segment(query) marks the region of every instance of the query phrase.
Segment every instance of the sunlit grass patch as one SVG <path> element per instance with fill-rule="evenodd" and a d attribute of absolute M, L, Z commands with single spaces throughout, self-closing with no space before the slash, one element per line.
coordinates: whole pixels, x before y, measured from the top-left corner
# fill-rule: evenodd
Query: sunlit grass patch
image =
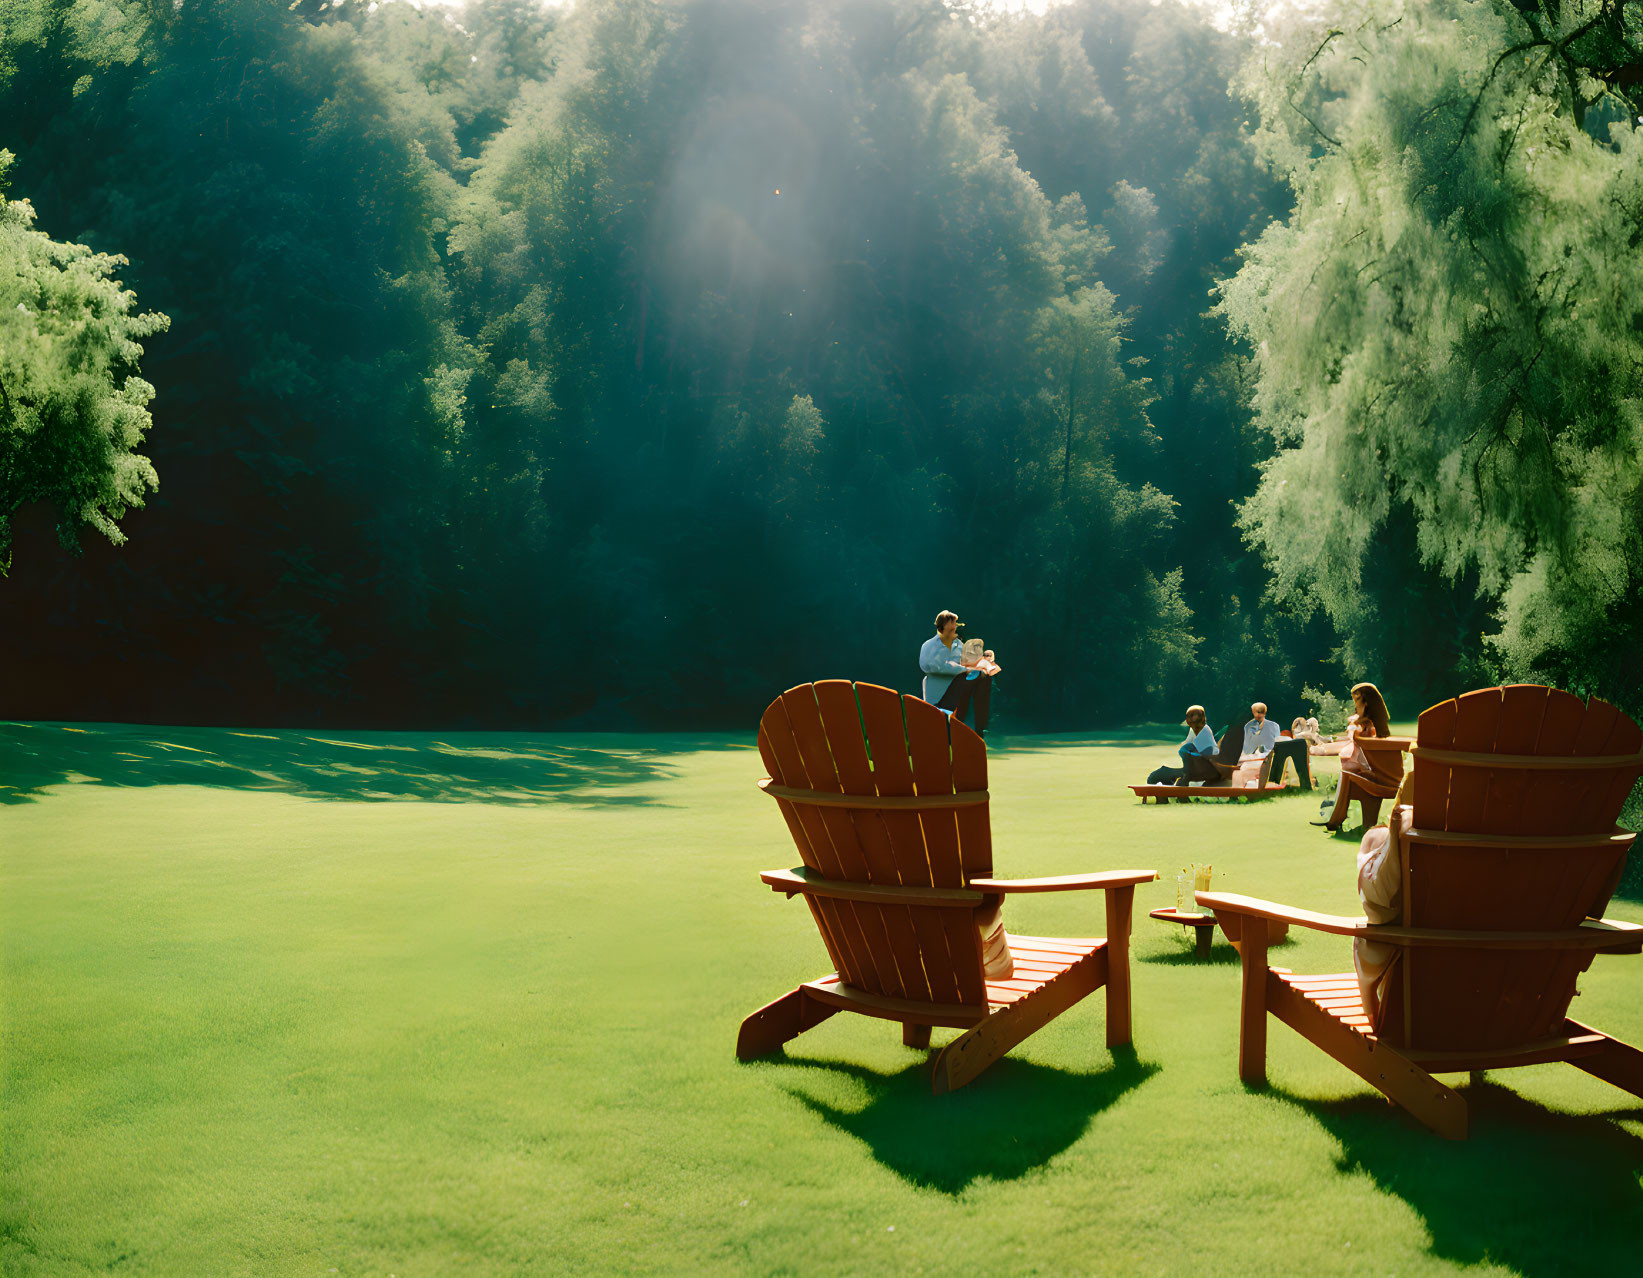
<path fill-rule="evenodd" d="M 0 811 L 0 1039 L 4 1052 L 0 1253 L 5 1273 L 319 1273 L 835 1271 L 969 1267 L 1010 1272 L 1417 1272 L 1482 1266 L 1485 1272 L 1628 1271 L 1643 1227 L 1643 1105 L 1564 1065 L 1502 1073 L 1466 1090 L 1475 1112 L 1470 1143 L 1440 1143 L 1276 1022 L 1271 1025 L 1271 1090 L 1249 1093 L 1236 1080 L 1238 966 L 1225 942 L 1199 963 L 1174 928 L 1145 918 L 1174 888 L 1155 883 L 1136 898 L 1134 1051 L 1107 1052 L 1100 994 L 1061 1017 L 960 1093 L 934 1098 L 894 1025 L 839 1015 L 764 1061 L 738 1065 L 732 1051 L 740 1017 L 828 966 L 807 911 L 759 884 L 756 871 L 797 861 L 744 738 L 486 738 L 441 774 L 441 788 L 380 799 L 343 777 L 332 791 L 295 779 L 297 763 L 335 768 L 339 754 L 274 733 L 249 742 L 190 729 L 194 751 L 270 774 L 287 792 L 242 789 L 224 769 L 111 774 L 93 747 L 126 750 L 124 729 L 76 734 L 72 757 L 52 757 L 46 734 L 18 728 L 3 742 L 33 760 L 31 792 Z M 1169 756 L 1169 740 L 1011 740 L 994 752 L 991 781 L 997 866 L 1003 876 L 1214 861 L 1217 886 L 1327 910 L 1353 910 L 1353 841 L 1310 828 L 1307 798 L 1141 808 L 1122 783 Z M 1643 1040 L 1643 960 L 1599 958 L 1583 982 L 1581 1018 L 1634 1042 Z M 1099 895 L 1012 901 L 1009 925 L 1039 935 L 1100 932 Z M 1339 939 L 1302 935 L 1279 951 L 1296 970 L 1341 970 L 1349 960 Z M 429 739 L 382 733 L 396 758 L 430 757 Z M 580 769 L 533 783 L 514 755 Z M 1643 921 L 1637 901 L 1613 912 Z"/>

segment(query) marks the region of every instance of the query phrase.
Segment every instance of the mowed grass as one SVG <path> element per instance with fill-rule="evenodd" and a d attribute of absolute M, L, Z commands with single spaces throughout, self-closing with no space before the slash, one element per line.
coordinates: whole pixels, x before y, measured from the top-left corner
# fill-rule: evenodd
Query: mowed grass
<path fill-rule="evenodd" d="M 774 805 L 753 789 L 761 764 L 749 738 L 253 733 L 20 724 L 0 729 L 0 1047 L 3 1053 L 1 1257 L 6 1274 L 344 1274 L 947 1271 L 1069 1273 L 1638 1273 L 1643 1263 L 1643 1103 L 1564 1064 L 1458 1080 L 1473 1109 L 1470 1142 L 1440 1142 L 1277 1022 L 1270 1022 L 1270 1089 L 1249 1092 L 1236 1079 L 1238 965 L 1225 941 L 1201 964 L 1179 930 L 1145 917 L 1173 899 L 1173 871 L 1188 859 L 1214 862 L 1216 887 L 1351 914 L 1356 838 L 1325 836 L 1309 797 L 1141 808 L 1123 785 L 1170 757 L 1173 740 L 1143 736 L 1005 740 L 990 760 L 997 870 L 1006 877 L 1146 866 L 1167 878 L 1138 892 L 1133 953 L 1135 1050 L 1107 1052 L 1103 994 L 1084 1001 L 957 1095 L 931 1097 L 921 1054 L 902 1047 L 895 1024 L 838 1015 L 766 1061 L 740 1065 L 732 1052 L 741 1017 L 829 967 L 804 905 L 766 890 L 756 872 L 798 862 Z M 1599 958 L 1583 981 L 1579 1018 L 1643 1044 L 1643 959 Z M 1103 901 L 1094 893 L 1018 898 L 1006 920 L 1024 934 L 1099 935 Z M 1306 935 L 1277 952 L 1296 970 L 1340 971 L 1351 963 L 1341 939 Z M 1643 922 L 1631 898 L 1610 913 Z"/>

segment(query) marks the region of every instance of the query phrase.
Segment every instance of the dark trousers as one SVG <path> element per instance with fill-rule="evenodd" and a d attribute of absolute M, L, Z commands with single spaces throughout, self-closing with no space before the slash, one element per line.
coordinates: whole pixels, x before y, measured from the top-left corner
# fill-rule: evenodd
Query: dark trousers
<path fill-rule="evenodd" d="M 1285 738 L 1280 740 L 1271 753 L 1272 761 L 1268 779 L 1275 784 L 1282 779 L 1285 759 L 1294 763 L 1301 789 L 1312 789 L 1309 766 L 1309 751 L 1308 742 L 1302 739 L 1291 739 Z"/>
<path fill-rule="evenodd" d="M 1221 769 L 1216 767 L 1213 759 L 1229 768 L 1237 766 L 1240 757 L 1239 752 L 1241 738 L 1230 729 L 1224 734 L 1216 755 L 1181 754 L 1182 767 L 1160 766 L 1146 780 L 1149 785 L 1179 785 L 1200 780 L 1209 784 L 1223 783 L 1225 778 Z"/>
<path fill-rule="evenodd" d="M 956 719 L 962 720 L 967 709 L 973 707 L 973 726 L 978 733 L 985 734 L 989 717 L 991 676 L 981 675 L 972 680 L 962 676 L 955 677 L 937 704 L 939 708 L 951 711 Z"/>

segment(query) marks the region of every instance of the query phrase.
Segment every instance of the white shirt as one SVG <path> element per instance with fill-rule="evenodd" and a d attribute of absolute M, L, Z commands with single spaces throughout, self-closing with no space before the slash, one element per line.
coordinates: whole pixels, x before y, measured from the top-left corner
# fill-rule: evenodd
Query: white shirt
<path fill-rule="evenodd" d="M 962 661 L 963 643 L 956 636 L 949 647 L 937 633 L 922 644 L 919 659 L 920 669 L 924 674 L 922 695 L 924 700 L 937 705 L 955 677 L 969 673 Z"/>
<path fill-rule="evenodd" d="M 1242 751 L 1244 755 L 1263 755 L 1270 752 L 1278 742 L 1281 734 L 1277 723 L 1269 717 L 1258 722 L 1253 718 L 1245 725 Z"/>
<path fill-rule="evenodd" d="M 1187 746 L 1197 753 L 1203 755 L 1213 755 L 1216 751 L 1216 743 L 1213 734 L 1209 729 L 1207 724 L 1195 734 L 1190 735 L 1183 746 L 1183 751 Z"/>

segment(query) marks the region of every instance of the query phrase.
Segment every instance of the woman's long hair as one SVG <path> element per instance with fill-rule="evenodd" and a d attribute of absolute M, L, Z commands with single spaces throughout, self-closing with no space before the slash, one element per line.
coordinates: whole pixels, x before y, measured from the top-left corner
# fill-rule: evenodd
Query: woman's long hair
<path fill-rule="evenodd" d="M 1373 683 L 1363 682 L 1352 686 L 1351 693 L 1355 696 L 1361 696 L 1365 713 L 1374 727 L 1376 737 L 1384 738 L 1391 735 L 1389 713 L 1383 697 L 1379 690 Z"/>

